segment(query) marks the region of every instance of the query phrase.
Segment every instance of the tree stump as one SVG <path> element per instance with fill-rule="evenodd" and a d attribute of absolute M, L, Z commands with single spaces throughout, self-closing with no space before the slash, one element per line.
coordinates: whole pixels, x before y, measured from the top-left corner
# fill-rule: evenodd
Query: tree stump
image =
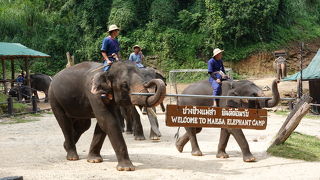
<path fill-rule="evenodd" d="M 275 139 L 273 143 L 272 143 L 270 147 L 274 145 L 278 145 L 284 143 L 287 139 L 292 133 L 294 131 L 301 121 L 301 120 L 307 113 L 310 108 L 312 99 L 310 96 L 305 94 L 302 97 L 297 103 L 294 108 L 290 113 L 277 134 Z"/>

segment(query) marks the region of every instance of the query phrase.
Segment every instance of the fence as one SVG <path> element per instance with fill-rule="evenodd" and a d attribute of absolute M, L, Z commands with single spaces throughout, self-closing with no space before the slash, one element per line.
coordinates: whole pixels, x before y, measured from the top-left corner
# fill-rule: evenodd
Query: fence
<path fill-rule="evenodd" d="M 36 113 L 42 111 L 49 110 L 52 108 L 39 109 L 38 106 L 38 102 L 36 101 L 44 100 L 44 98 L 40 99 L 36 98 L 36 96 L 32 96 L 28 93 L 30 93 L 36 89 L 31 88 L 27 86 L 18 86 L 18 87 L 15 92 L 18 99 L 18 101 L 14 101 L 14 98 L 10 96 L 6 99 L 8 100 L 4 102 L 0 102 L 0 106 L 3 105 L 7 105 L 6 108 L 6 113 L 1 115 L 0 114 L 0 118 L 3 117 L 7 117 L 17 115 L 27 114 L 32 113 Z M 24 112 L 15 112 L 14 107 L 13 105 L 18 103 L 25 104 L 30 104 L 31 106 L 31 110 Z M 24 88 L 29 88 L 26 95 L 21 89 Z M 22 101 L 23 96 L 25 99 Z"/>

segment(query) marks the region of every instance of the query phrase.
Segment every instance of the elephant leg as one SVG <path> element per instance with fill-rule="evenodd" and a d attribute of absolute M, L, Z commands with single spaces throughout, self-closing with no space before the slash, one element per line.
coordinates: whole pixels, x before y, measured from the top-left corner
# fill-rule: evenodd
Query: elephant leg
<path fill-rule="evenodd" d="M 194 156 L 202 156 L 202 153 L 198 145 L 197 139 L 196 138 L 196 134 L 200 133 L 202 129 L 203 128 L 184 128 L 186 129 L 186 133 L 176 141 L 176 147 L 179 152 L 182 152 L 184 147 L 186 143 L 190 140 L 192 148 L 192 150 L 191 154 Z"/>
<path fill-rule="evenodd" d="M 281 64 L 281 77 L 282 79 L 286 77 L 286 65 L 285 64 Z"/>
<path fill-rule="evenodd" d="M 149 136 L 151 140 L 160 140 L 161 134 L 158 136 L 151 127 L 150 130 L 150 136 Z M 156 126 L 159 130 L 159 125 L 157 117 L 155 114 L 149 113 L 149 111 L 147 111 L 148 118 L 151 119 L 151 118 L 154 119 L 155 123 L 156 121 Z M 153 112 L 157 112 L 156 111 L 155 107 L 152 107 Z M 152 119 L 151 121 L 153 121 Z"/>
<path fill-rule="evenodd" d="M 179 137 L 176 142 L 176 147 L 179 152 L 183 152 L 183 149 L 185 145 L 189 140 L 189 134 L 186 132 L 183 136 Z"/>
<path fill-rule="evenodd" d="M 256 160 L 255 158 L 250 151 L 250 149 L 247 141 L 243 133 L 242 129 L 230 129 L 229 132 L 233 135 L 241 149 L 243 156 L 243 161 L 248 162 L 254 162 Z"/>
<path fill-rule="evenodd" d="M 33 93 L 37 101 L 38 102 L 39 102 L 39 98 L 38 94 L 36 90 L 34 90 Z"/>
<path fill-rule="evenodd" d="M 225 150 L 227 146 L 228 140 L 229 140 L 230 134 L 227 129 L 221 128 L 220 135 L 219 143 L 218 147 L 218 151 L 216 155 L 217 158 L 229 158 L 229 155 L 227 154 Z"/>
<path fill-rule="evenodd" d="M 203 129 L 201 128 L 188 128 L 187 133 L 189 134 L 189 138 L 191 145 L 192 149 L 191 154 L 194 156 L 201 156 L 203 155 L 200 149 L 197 141 L 196 134 L 200 132 Z"/>
<path fill-rule="evenodd" d="M 68 118 L 60 106 L 59 107 L 56 103 L 52 103 L 51 106 L 54 114 L 57 120 L 59 125 L 61 128 L 65 138 L 64 147 L 67 153 L 67 160 L 79 160 L 79 156 L 78 156 L 75 144 L 74 136 L 73 132 L 74 132 L 73 126 L 73 122 L 72 118 Z"/>
<path fill-rule="evenodd" d="M 75 144 L 77 143 L 81 135 L 90 128 L 91 124 L 91 119 L 73 119 L 73 127 L 74 131 L 73 135 Z"/>
<path fill-rule="evenodd" d="M 281 78 L 281 68 L 280 64 L 277 64 L 277 79 L 280 80 Z"/>
<path fill-rule="evenodd" d="M 119 122 L 119 126 L 120 126 L 122 132 L 124 132 L 124 125 L 125 127 L 124 122 L 124 118 L 121 113 L 121 108 L 118 106 L 117 106 L 113 108 L 114 113 L 113 113 L 117 120 L 119 120 L 116 122 Z"/>
<path fill-rule="evenodd" d="M 136 106 L 132 106 L 131 108 L 130 106 L 131 115 L 133 120 L 133 124 L 134 128 L 133 127 L 134 133 L 135 140 L 144 140 L 146 139 L 144 135 L 143 128 L 141 123 L 140 116 L 135 107 Z"/>
<path fill-rule="evenodd" d="M 95 129 L 93 138 L 91 143 L 89 152 L 88 156 L 87 161 L 91 163 L 99 163 L 103 161 L 103 159 L 100 154 L 101 149 L 106 136 L 106 134 L 100 127 L 97 122 Z"/>
<path fill-rule="evenodd" d="M 48 101 L 48 91 L 44 91 L 45 95 L 45 101 L 43 102 L 47 103 Z"/>
<path fill-rule="evenodd" d="M 133 119 L 132 121 L 132 117 L 127 117 L 127 113 L 124 107 L 121 107 L 120 110 L 121 110 L 121 114 L 123 115 L 126 122 L 126 128 L 125 132 L 128 134 L 133 134 L 132 123 Z"/>

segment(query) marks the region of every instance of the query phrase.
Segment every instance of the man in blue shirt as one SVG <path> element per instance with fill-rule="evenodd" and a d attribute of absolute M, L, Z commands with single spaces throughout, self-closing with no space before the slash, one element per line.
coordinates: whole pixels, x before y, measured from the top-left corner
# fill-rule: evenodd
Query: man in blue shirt
<path fill-rule="evenodd" d="M 221 87 L 222 81 L 220 81 L 228 76 L 225 75 L 225 71 L 222 59 L 222 52 L 225 51 L 218 48 L 215 48 L 213 52 L 213 56 L 208 62 L 208 72 L 210 75 L 209 82 L 210 82 L 213 89 L 213 96 L 216 96 L 221 95 Z M 219 104 L 219 100 L 217 99 L 213 99 L 213 106 L 218 106 Z"/>
<path fill-rule="evenodd" d="M 138 68 L 144 68 L 144 64 L 143 66 L 142 62 L 144 58 L 144 55 L 142 54 L 141 47 L 137 45 L 133 46 L 133 48 L 134 52 L 130 54 L 129 59 L 131 61 L 135 63 Z"/>
<path fill-rule="evenodd" d="M 115 25 L 110 25 L 108 30 L 109 36 L 104 38 L 102 44 L 101 51 L 104 61 L 103 63 L 104 65 L 103 71 L 107 71 L 113 62 L 118 60 L 120 56 L 119 52 L 120 50 L 120 45 L 117 39 L 116 38 L 119 34 L 119 28 Z"/>

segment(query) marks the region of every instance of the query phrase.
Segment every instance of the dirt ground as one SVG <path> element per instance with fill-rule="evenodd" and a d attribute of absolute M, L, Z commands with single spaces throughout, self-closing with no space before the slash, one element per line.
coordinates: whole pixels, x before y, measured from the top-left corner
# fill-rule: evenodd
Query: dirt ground
<path fill-rule="evenodd" d="M 38 119 L 39 121 L 17 124 L 0 124 L 0 177 L 13 176 L 23 176 L 25 180 L 34 179 L 46 179 L 50 180 L 63 179 L 127 179 L 131 178 L 140 179 L 242 179 L 246 178 L 255 179 L 320 179 L 320 162 L 309 162 L 275 157 L 268 155 L 266 151 L 286 117 L 271 112 L 268 116 L 268 125 L 266 130 L 244 130 L 252 152 L 257 159 L 256 163 L 244 163 L 242 160 L 241 151 L 234 139 L 231 137 L 226 151 L 230 154 L 230 159 L 217 159 L 215 156 L 217 148 L 220 130 L 215 128 L 206 128 L 198 136 L 199 145 L 204 155 L 200 157 L 191 156 L 191 147 L 189 143 L 185 146 L 184 152 L 180 153 L 176 150 L 174 135 L 178 128 L 165 126 L 165 113 L 158 113 L 158 117 L 162 136 L 160 141 L 145 140 L 136 142 L 131 134 L 123 134 L 127 144 L 130 157 L 137 171 L 129 172 L 120 172 L 116 170 L 117 161 L 111 145 L 107 137 L 101 152 L 104 162 L 95 164 L 89 163 L 86 160 L 96 121 L 92 119 L 92 127 L 82 135 L 77 145 L 78 153 L 80 157 L 80 161 L 69 161 L 65 160 L 66 153 L 62 145 L 64 140 L 63 135 L 52 113 L 44 114 L 40 117 L 30 117 L 30 119 Z M 296 131 L 320 137 L 320 119 L 303 119 Z M 292 82 L 281 82 L 279 86 L 280 92 L 291 91 L 291 88 L 295 88 L 296 84 Z M 145 135 L 148 139 L 150 125 L 147 117 L 143 115 L 142 119 Z M 262 80 L 252 80 L 259 86 L 271 85 L 273 78 L 266 78 Z M 183 84 L 178 86 L 178 93 L 187 85 Z M 167 98 L 164 102 L 169 103 L 171 99 Z M 48 107 L 47 103 L 39 106 Z M 185 131 L 181 129 L 180 136 Z M 167 91 L 170 92 L 170 86 Z"/>
<path fill-rule="evenodd" d="M 106 139 L 101 153 L 105 162 L 94 164 L 86 162 L 86 158 L 92 137 L 93 132 L 96 121 L 92 119 L 92 126 L 80 139 L 77 145 L 77 149 L 80 157 L 80 161 L 68 161 L 65 159 L 66 153 L 62 147 L 63 137 L 61 130 L 52 114 L 45 114 L 41 117 L 31 117 L 32 119 L 37 118 L 39 121 L 17 124 L 0 124 L 0 156 L 1 160 L 0 167 L 0 177 L 23 175 L 25 180 L 34 179 L 46 179 L 50 180 L 63 179 L 127 179 L 131 178 L 138 179 L 242 179 L 246 178 L 255 179 L 320 179 L 320 162 L 310 162 L 274 157 L 267 154 L 266 151 L 274 136 L 286 117 L 269 113 L 268 120 L 268 125 L 266 130 L 244 130 L 253 154 L 257 157 L 257 162 L 253 163 L 245 163 L 242 161 L 240 149 L 233 138 L 231 138 L 226 151 L 230 154 L 230 159 L 217 159 L 215 156 L 218 143 L 219 129 L 211 128 L 204 129 L 198 137 L 199 145 L 205 155 L 201 157 L 191 156 L 190 151 L 191 149 L 190 144 L 187 144 L 183 153 L 179 153 L 176 149 L 174 143 L 175 142 L 174 135 L 177 131 L 177 128 L 165 126 L 164 114 L 159 113 L 159 121 L 162 134 L 161 140 L 156 142 L 149 140 L 139 141 L 135 141 L 132 135 L 124 134 L 131 160 L 136 167 L 136 171 L 130 172 L 120 172 L 115 169 L 117 162 L 114 152 L 108 139 Z M 320 121 L 313 119 L 303 119 L 297 131 L 308 134 L 320 136 Z M 144 127 L 145 136 L 148 137 L 150 125 L 144 115 L 142 119 Z M 180 130 L 181 135 L 184 130 Z"/>

